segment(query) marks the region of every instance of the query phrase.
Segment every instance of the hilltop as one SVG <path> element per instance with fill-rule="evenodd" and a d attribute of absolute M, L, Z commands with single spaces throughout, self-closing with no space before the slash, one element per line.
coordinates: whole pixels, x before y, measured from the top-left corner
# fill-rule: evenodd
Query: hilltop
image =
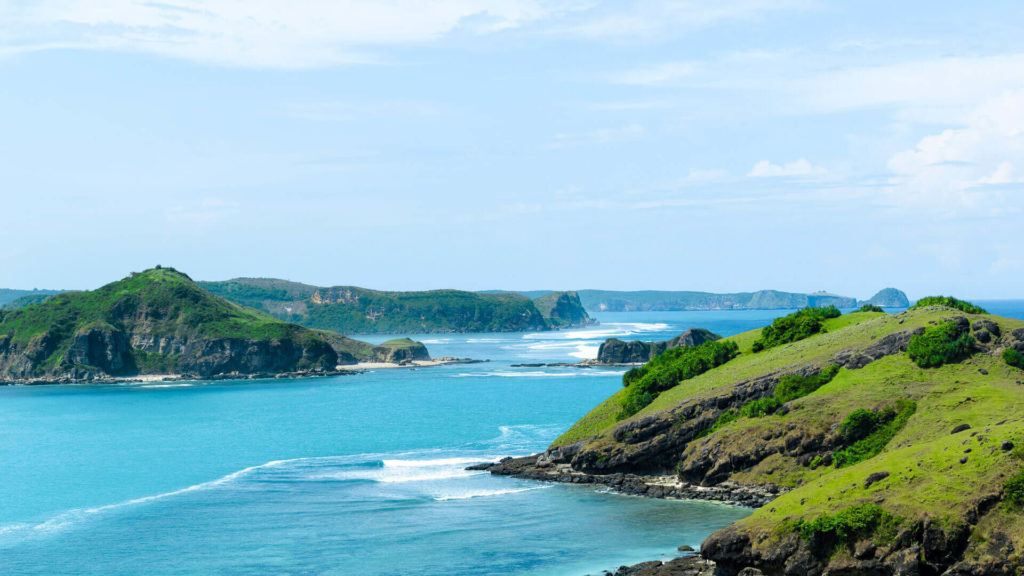
<path fill-rule="evenodd" d="M 776 320 L 771 326 L 693 347 L 672 349 L 624 376 L 624 388 L 582 418 L 543 454 L 501 463 L 492 472 L 548 480 L 602 483 L 624 492 L 657 497 L 683 497 L 730 501 L 760 507 L 753 515 L 713 534 L 703 544 L 700 555 L 717 563 L 716 574 L 860 574 L 1016 574 L 1024 567 L 1024 357 L 1024 322 L 987 314 L 984 310 L 951 298 L 931 298 L 900 314 L 866 311 L 840 315 L 838 310 L 807 310 Z M 645 566 L 643 574 L 670 574 L 670 567 Z"/>
<path fill-rule="evenodd" d="M 0 311 L 0 381 L 15 382 L 77 381 L 151 374 L 209 377 L 231 374 L 249 375 L 333 371 L 336 366 L 364 361 L 394 362 L 426 358 L 426 348 L 412 341 L 393 341 L 378 347 L 329 332 L 313 330 L 277 320 L 267 314 L 229 302 L 204 290 L 184 274 L 171 268 L 157 268 L 140 272 L 92 291 L 62 293 L 15 310 Z"/>
<path fill-rule="evenodd" d="M 574 292 L 560 292 L 548 294 L 536 300 L 514 293 L 482 293 L 453 290 L 436 290 L 413 292 L 386 292 L 351 286 L 319 287 L 282 280 L 257 278 L 239 278 L 231 280 L 199 283 L 203 288 L 228 300 L 266 312 L 279 319 L 313 328 L 353 334 L 384 333 L 494 332 L 550 330 L 593 323 Z"/>

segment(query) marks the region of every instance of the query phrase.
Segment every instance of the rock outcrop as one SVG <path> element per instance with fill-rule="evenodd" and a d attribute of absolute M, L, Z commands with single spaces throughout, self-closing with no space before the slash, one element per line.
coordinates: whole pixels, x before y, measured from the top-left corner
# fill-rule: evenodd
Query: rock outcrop
<path fill-rule="evenodd" d="M 600 346 L 595 363 L 608 365 L 625 364 L 642 364 L 663 353 L 669 349 L 687 346 L 697 346 L 706 342 L 721 339 L 718 335 L 707 330 L 698 328 L 689 330 L 667 341 L 654 342 L 632 341 L 627 342 L 613 338 L 607 340 Z"/>
<path fill-rule="evenodd" d="M 867 300 L 859 301 L 858 305 L 873 305 L 883 307 L 900 307 L 905 308 L 910 306 L 909 300 L 904 292 L 895 288 L 883 288 L 873 296 Z"/>

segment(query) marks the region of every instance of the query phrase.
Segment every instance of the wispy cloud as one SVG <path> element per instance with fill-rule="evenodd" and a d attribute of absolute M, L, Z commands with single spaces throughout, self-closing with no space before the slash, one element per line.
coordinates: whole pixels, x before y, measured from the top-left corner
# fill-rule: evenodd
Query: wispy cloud
<path fill-rule="evenodd" d="M 643 136 L 646 128 L 638 124 L 632 124 L 617 128 L 606 128 L 575 133 L 557 133 L 552 140 L 541 146 L 546 149 L 561 149 L 574 148 L 587 145 L 606 144 L 616 142 L 635 140 Z"/>
<path fill-rule="evenodd" d="M 747 176 L 760 178 L 769 177 L 807 177 L 822 176 L 829 172 L 824 168 L 812 165 L 808 160 L 802 158 L 792 162 L 781 164 L 775 164 L 767 160 L 762 160 L 756 163 Z"/>
<path fill-rule="evenodd" d="M 286 105 L 286 113 L 293 118 L 318 122 L 344 122 L 372 116 L 432 117 L 442 115 L 442 107 L 438 104 L 430 102 L 406 100 L 381 100 L 366 102 L 331 101 L 294 102 Z"/>

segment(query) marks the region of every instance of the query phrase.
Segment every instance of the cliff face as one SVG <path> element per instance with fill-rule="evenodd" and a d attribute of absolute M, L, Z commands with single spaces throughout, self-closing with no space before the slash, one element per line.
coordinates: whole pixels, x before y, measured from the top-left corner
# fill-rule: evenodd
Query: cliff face
<path fill-rule="evenodd" d="M 550 293 L 536 302 L 518 293 L 482 293 L 453 290 L 437 290 L 417 292 L 386 292 L 351 286 L 317 287 L 279 280 L 241 278 L 222 282 L 202 282 L 202 287 L 231 301 L 262 310 L 283 321 L 294 322 L 307 327 L 350 334 L 369 333 L 395 334 L 414 333 L 539 331 L 593 323 L 574 292 Z"/>
<path fill-rule="evenodd" d="M 606 340 L 599 348 L 596 363 L 601 364 L 641 364 L 645 363 L 669 349 L 685 346 L 697 346 L 705 342 L 719 339 L 719 336 L 705 329 L 690 329 L 668 341 L 654 342 L 632 341 L 626 342 L 613 338 Z"/>
<path fill-rule="evenodd" d="M 1023 421 L 1012 416 L 1024 409 L 1024 371 L 1003 361 L 1003 350 L 1024 350 L 1024 322 L 934 305 L 894 315 L 863 311 L 825 320 L 826 331 L 755 353 L 751 347 L 761 331 L 729 337 L 741 349 L 738 357 L 664 390 L 634 416 L 619 420 L 620 406 L 628 390 L 616 394 L 581 420 L 541 456 L 499 464 L 494 471 L 550 480 L 603 483 L 634 493 L 662 497 L 665 493 L 719 499 L 725 493 L 749 504 L 752 490 L 764 506 L 748 518 L 709 537 L 700 554 L 715 562 L 718 575 L 875 574 L 1009 575 L 1024 571 L 1024 488 Z M 677 485 L 643 484 L 635 474 L 674 475 Z M 963 348 L 935 348 L 935 335 L 946 331 Z M 921 368 L 918 361 L 934 366 L 933 352 L 942 349 L 946 358 L 940 367 Z"/>
<path fill-rule="evenodd" d="M 537 298 L 533 300 L 534 305 L 550 326 L 556 328 L 585 326 L 596 322 L 590 317 L 581 302 L 577 292 L 569 291 L 565 292 L 553 292 Z"/>
<path fill-rule="evenodd" d="M 92 291 L 60 294 L 45 301 L 0 315 L 0 381 L 24 381 L 89 380 L 97 377 L 166 374 L 208 377 L 225 374 L 275 374 L 284 372 L 333 370 L 338 364 L 350 364 L 362 360 L 390 361 L 394 358 L 426 356 L 422 343 L 400 342 L 390 346 L 373 346 L 337 335 L 320 332 L 276 320 L 264 314 L 233 304 L 202 290 L 185 275 L 167 268 L 147 271 Z"/>

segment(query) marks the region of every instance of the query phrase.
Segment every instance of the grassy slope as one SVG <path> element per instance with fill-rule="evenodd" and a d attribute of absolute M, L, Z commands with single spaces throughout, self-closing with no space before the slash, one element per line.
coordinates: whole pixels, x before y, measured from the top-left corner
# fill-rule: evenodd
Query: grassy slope
<path fill-rule="evenodd" d="M 690 445 L 686 452 L 700 454 L 704 443 L 715 442 L 741 448 L 756 442 L 772 431 L 795 429 L 829 431 L 855 409 L 892 406 L 896 399 L 909 398 L 917 401 L 917 412 L 879 455 L 847 468 L 800 466 L 793 458 L 775 454 L 752 468 L 733 474 L 730 479 L 755 486 L 770 483 L 796 488 L 736 525 L 761 537 L 767 547 L 786 521 L 814 518 L 860 502 L 879 503 L 892 513 L 907 518 L 936 517 L 956 522 L 963 521 L 969 506 L 983 494 L 998 494 L 1003 482 L 1024 466 L 1021 460 L 999 446 L 1007 440 L 1024 447 L 1024 370 L 1014 369 L 995 356 L 979 353 L 960 363 L 933 369 L 920 369 L 904 354 L 886 357 L 858 370 L 842 369 L 832 381 L 810 395 L 790 403 L 789 413 L 758 418 L 743 418 Z M 742 379 L 776 370 L 824 363 L 841 349 L 865 345 L 888 333 L 926 325 L 964 313 L 941 307 L 929 307 L 894 316 L 877 313 L 852 313 L 826 322 L 827 333 L 757 354 L 750 354 L 750 347 L 760 330 L 733 336 L 743 353 L 733 361 L 665 392 L 634 418 L 662 411 L 717 389 L 721 390 Z M 584 417 L 554 444 L 565 444 L 593 436 L 592 443 L 614 442 L 609 433 L 615 427 L 620 391 Z M 984 518 L 971 538 L 978 542 L 996 528 L 1010 534 L 1018 551 L 1024 549 L 1024 516 L 1004 504 Z M 967 315 L 972 321 L 983 317 L 999 323 L 1004 334 L 1024 325 L 1022 321 L 987 315 Z M 870 473 L 886 471 L 891 476 L 866 488 L 865 479 Z M 952 435 L 952 428 L 967 423 L 972 429 Z"/>

